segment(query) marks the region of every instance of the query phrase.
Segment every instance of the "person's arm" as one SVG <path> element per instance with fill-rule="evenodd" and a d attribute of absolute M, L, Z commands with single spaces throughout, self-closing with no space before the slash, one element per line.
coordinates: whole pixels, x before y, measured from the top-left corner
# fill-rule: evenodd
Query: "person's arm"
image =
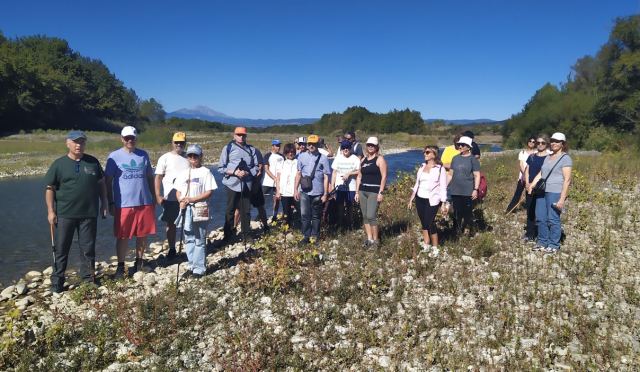
<path fill-rule="evenodd" d="M 300 196 L 299 187 L 301 176 L 301 172 L 299 169 L 296 173 L 296 175 L 294 183 L 294 198 L 297 202 L 298 201 L 300 200 Z"/>
<path fill-rule="evenodd" d="M 329 187 L 329 175 L 325 173 L 324 175 L 323 173 L 323 186 L 324 192 L 321 198 L 321 200 L 323 203 L 327 201 L 328 196 L 328 192 L 327 191 Z"/>
<path fill-rule="evenodd" d="M 477 199 L 478 195 L 478 191 L 480 182 L 480 172 L 478 171 L 473 171 L 474 179 L 474 189 L 471 196 L 472 200 L 473 200 Z"/>
<path fill-rule="evenodd" d="M 361 171 L 359 171 L 356 178 L 356 187 L 354 199 L 355 202 L 359 202 L 359 192 L 362 176 L 362 175 Z"/>
<path fill-rule="evenodd" d="M 45 193 L 45 200 L 47 208 L 47 216 L 49 224 L 53 225 L 57 224 L 57 216 L 55 210 L 55 191 L 54 186 L 48 184 Z"/>
<path fill-rule="evenodd" d="M 155 178 L 152 172 L 148 172 L 147 175 L 147 180 L 149 187 L 151 195 L 155 195 Z"/>
<path fill-rule="evenodd" d="M 276 199 L 280 200 L 281 198 L 281 189 L 280 182 L 281 176 L 280 178 L 281 173 L 279 173 L 276 177 L 275 179 L 276 195 L 275 194 Z"/>
<path fill-rule="evenodd" d="M 556 202 L 556 207 L 559 209 L 563 209 L 566 199 L 568 195 L 568 189 L 571 181 L 572 173 L 572 167 L 564 167 L 562 168 L 563 180 L 563 184 L 560 197 L 557 203 Z"/>
<path fill-rule="evenodd" d="M 113 198 L 113 181 L 114 177 L 112 176 L 105 175 L 105 183 L 107 196 L 109 211 L 110 215 L 113 216 L 115 215 L 115 206 Z"/>
<path fill-rule="evenodd" d="M 534 178 L 531 182 L 528 187 L 528 193 L 531 194 L 533 190 L 533 189 L 537 183 L 541 178 L 541 170 Z"/>
<path fill-rule="evenodd" d="M 332 189 L 328 191 L 330 192 L 337 186 L 335 186 L 337 175 L 337 173 L 334 169 L 334 172 L 332 172 L 330 185 L 329 185 L 331 188 Z"/>
<path fill-rule="evenodd" d="M 524 170 L 523 176 L 525 184 L 525 191 L 526 189 L 528 194 L 530 192 L 528 192 L 530 185 L 529 179 L 530 177 L 529 172 L 529 168 L 528 163 Z"/>
<path fill-rule="evenodd" d="M 420 172 L 422 172 L 423 167 L 420 167 L 416 176 L 416 181 L 413 188 L 412 189 L 412 193 L 409 199 L 407 206 L 408 209 L 411 209 L 413 204 L 413 201 L 417 192 L 419 185 L 419 180 Z"/>
<path fill-rule="evenodd" d="M 154 181 L 155 191 L 155 195 L 156 201 L 158 205 L 161 205 L 164 200 L 164 198 L 161 192 L 162 190 L 162 181 L 164 177 L 164 174 L 156 174 L 155 177 Z"/>
<path fill-rule="evenodd" d="M 382 194 L 385 188 L 387 179 L 387 163 L 383 156 L 379 155 L 378 158 L 376 162 L 380 170 L 381 174 L 381 182 L 379 192 L 377 198 L 377 202 L 381 202 L 383 198 L 383 194 Z"/>
<path fill-rule="evenodd" d="M 265 163 L 264 166 L 264 170 L 267 175 L 272 179 L 275 180 L 276 178 L 275 174 L 272 173 L 270 169 L 270 165 L 267 163 Z"/>
<path fill-rule="evenodd" d="M 101 202 L 100 216 L 101 215 L 104 219 L 108 213 L 109 207 L 108 209 L 109 204 L 108 202 L 106 184 L 105 179 L 103 176 L 98 182 L 99 194 Z"/>

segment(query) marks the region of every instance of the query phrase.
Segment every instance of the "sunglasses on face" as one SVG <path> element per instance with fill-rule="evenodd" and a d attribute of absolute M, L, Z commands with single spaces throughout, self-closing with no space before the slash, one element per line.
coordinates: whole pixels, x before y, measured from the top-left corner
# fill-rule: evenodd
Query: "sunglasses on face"
<path fill-rule="evenodd" d="M 136 137 L 134 136 L 126 136 L 122 138 L 126 141 L 135 141 L 136 139 Z"/>
<path fill-rule="evenodd" d="M 199 155 L 195 154 L 188 154 L 187 157 L 190 158 L 199 158 Z"/>
<path fill-rule="evenodd" d="M 177 145 L 181 146 L 185 146 L 186 142 L 184 141 L 175 141 L 174 144 Z"/>
<path fill-rule="evenodd" d="M 532 139 L 527 142 L 532 143 L 537 142 L 534 140 Z"/>
<path fill-rule="evenodd" d="M 307 147 L 316 147 L 316 144 L 314 143 L 309 143 L 308 142 Z"/>
<path fill-rule="evenodd" d="M 537 141 L 536 144 L 539 145 L 546 145 L 546 142 L 544 141 Z"/>
<path fill-rule="evenodd" d="M 552 143 L 560 143 L 563 141 L 552 139 L 551 138 L 550 143 L 554 144 Z"/>

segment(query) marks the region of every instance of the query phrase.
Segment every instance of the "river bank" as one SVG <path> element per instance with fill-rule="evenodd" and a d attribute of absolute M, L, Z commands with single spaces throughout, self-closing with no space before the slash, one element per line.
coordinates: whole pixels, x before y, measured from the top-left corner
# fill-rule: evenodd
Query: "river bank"
<path fill-rule="evenodd" d="M 511 157 L 495 156 L 482 162 L 489 181 L 489 194 L 476 215 L 484 224 L 476 237 L 455 239 L 449 234 L 450 222 L 441 218 L 438 223 L 442 241 L 440 250 L 422 253 L 418 247 L 419 225 L 415 212 L 404 207 L 414 181 L 410 177 L 401 179 L 387 192 L 379 214 L 383 242 L 378 250 L 361 248 L 362 232 L 325 231 L 318 247 L 297 248 L 300 235 L 280 227 L 247 247 L 240 244 L 212 248 L 207 258 L 209 275 L 200 280 L 182 279 L 178 291 L 174 285 L 177 265 L 153 267 L 153 259 L 147 270 L 121 282 L 104 281 L 100 288 L 82 286 L 58 295 L 44 295 L 43 275 L 31 274 L 32 279 L 23 281 L 28 293 L 0 302 L 3 315 L 1 369 L 99 369 L 122 371 L 135 369 L 210 370 L 249 369 L 400 369 L 404 370 L 445 369 L 575 370 L 596 369 L 636 370 L 640 364 L 640 245 L 640 191 L 637 174 L 640 162 L 622 161 L 619 156 L 575 154 L 571 201 L 562 220 L 567 238 L 559 254 L 548 256 L 534 251 L 521 239 L 525 213 L 503 215 L 514 185 Z M 99 266 L 107 280 L 114 267 L 106 261 Z M 153 243 L 149 258 L 161 249 L 161 243 Z M 221 234 L 215 231 L 211 237 L 215 245 Z"/>

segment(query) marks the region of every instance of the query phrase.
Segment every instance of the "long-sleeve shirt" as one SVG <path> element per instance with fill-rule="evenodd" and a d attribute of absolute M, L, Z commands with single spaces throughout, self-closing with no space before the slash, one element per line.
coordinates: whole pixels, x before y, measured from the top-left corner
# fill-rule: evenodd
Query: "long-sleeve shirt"
<path fill-rule="evenodd" d="M 242 192 L 242 182 L 243 180 L 247 189 L 251 189 L 252 182 L 258 171 L 259 159 L 255 148 L 247 145 L 242 146 L 232 142 L 228 156 L 227 155 L 227 149 L 228 145 L 223 147 L 220 158 L 218 172 L 225 176 L 221 182 L 230 189 L 236 192 Z M 242 170 L 249 171 L 250 175 L 246 176 L 242 181 L 234 175 L 227 175 L 227 170 L 234 171 L 239 168 Z"/>
<path fill-rule="evenodd" d="M 442 166 L 436 165 L 427 173 L 423 171 L 427 165 L 423 163 L 419 169 L 416 176 L 416 182 L 413 188 L 413 192 L 419 197 L 424 199 L 428 199 L 431 206 L 435 206 L 447 199 L 447 172 Z"/>

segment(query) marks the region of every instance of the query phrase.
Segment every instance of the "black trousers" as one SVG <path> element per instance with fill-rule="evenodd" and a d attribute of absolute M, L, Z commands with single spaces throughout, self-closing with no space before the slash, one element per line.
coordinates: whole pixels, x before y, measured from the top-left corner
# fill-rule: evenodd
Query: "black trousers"
<path fill-rule="evenodd" d="M 517 183 L 517 186 L 511 201 L 510 202 L 506 209 L 506 213 L 509 213 L 517 204 L 519 202 L 523 192 L 525 188 L 525 184 L 523 180 L 519 180 Z"/>
<path fill-rule="evenodd" d="M 437 232 L 434 223 L 440 204 L 435 206 L 431 206 L 428 199 L 417 197 L 415 198 L 416 204 L 416 208 L 421 224 L 422 230 L 428 230 L 430 234 L 434 234 Z"/>
<path fill-rule="evenodd" d="M 65 272 L 68 262 L 68 258 L 71 246 L 74 236 L 77 231 L 80 256 L 81 259 L 79 272 L 82 279 L 86 281 L 94 281 L 95 271 L 95 247 L 97 223 L 97 218 L 70 218 L 58 217 L 57 234 L 55 244 L 55 261 L 53 271 L 51 277 L 52 287 L 62 291 L 65 280 Z"/>
<path fill-rule="evenodd" d="M 536 198 L 531 195 L 527 194 L 526 197 L 527 219 L 526 226 L 526 237 L 532 240 L 537 239 L 537 228 L 535 212 L 536 204 Z"/>
<path fill-rule="evenodd" d="M 287 197 L 281 196 L 281 200 L 283 211 L 284 217 L 287 224 L 291 227 L 293 227 L 294 218 L 294 214 L 296 209 L 296 202 L 294 198 L 295 197 Z"/>
<path fill-rule="evenodd" d="M 250 230 L 250 217 L 249 213 L 251 204 L 250 198 L 251 192 L 245 185 L 242 192 L 237 192 L 232 190 L 227 187 L 227 201 L 225 215 L 224 234 L 224 238 L 227 239 L 232 237 L 234 229 L 234 218 L 235 210 L 238 209 L 240 213 L 241 226 L 243 235 L 247 234 Z"/>
<path fill-rule="evenodd" d="M 473 205 L 471 197 L 472 196 L 453 195 L 452 194 L 451 199 L 454 210 L 454 216 L 456 231 L 458 234 L 468 228 L 470 229 L 473 228 Z"/>

